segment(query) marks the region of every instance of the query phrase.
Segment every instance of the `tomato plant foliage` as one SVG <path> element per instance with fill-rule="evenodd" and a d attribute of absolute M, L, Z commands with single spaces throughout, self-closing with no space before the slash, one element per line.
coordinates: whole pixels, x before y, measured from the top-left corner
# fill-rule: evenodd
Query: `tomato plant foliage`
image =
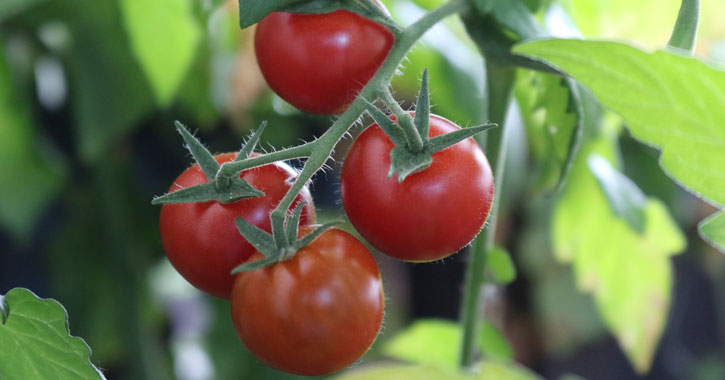
<path fill-rule="evenodd" d="M 531 358 L 531 340 L 546 340 L 545 360 L 555 357 L 560 340 L 589 345 L 608 328 L 636 372 L 670 373 L 655 358 L 668 324 L 675 286 L 692 276 L 675 276 L 672 257 L 686 250 L 708 260 L 707 272 L 718 272 L 706 244 L 693 241 L 696 218 L 701 239 L 725 253 L 725 75 L 719 66 L 692 57 L 701 2 L 684 0 L 674 28 L 675 5 L 654 2 L 510 0 L 385 1 L 393 15 L 377 0 L 238 0 L 167 0 L 105 2 L 8 0 L 0 5 L 0 223 L 25 251 L 49 248 L 51 255 L 8 256 L 10 282 L 49 259 L 50 292 L 79 317 L 72 331 L 87 334 L 110 373 L 125 379 L 187 377 L 222 378 L 283 376 L 274 370 L 305 376 L 339 373 L 337 379 L 540 379 L 512 358 Z M 70 335 L 66 312 L 57 302 L 39 298 L 20 287 L 0 298 L 0 379 L 95 379 L 104 377 L 91 361 L 89 345 Z M 436 261 L 466 250 L 460 323 L 437 319 L 414 320 L 397 332 L 402 277 L 391 277 L 389 329 L 379 338 L 386 305 L 382 273 L 369 249 L 412 263 Z M 339 196 L 351 233 L 338 229 L 326 209 L 318 225 L 310 189 L 330 158 L 341 159 Z M 197 163 L 161 178 L 151 174 L 172 167 L 169 126 L 173 118 L 192 118 L 216 149 L 239 152 L 214 155 L 178 121 L 177 128 Z M 199 289 L 224 300 L 208 299 L 192 289 L 151 289 L 161 276 L 146 267 L 157 261 Z M 666 43 L 661 31 L 673 29 L 668 48 L 650 53 L 624 43 L 551 38 L 562 34 L 630 37 L 651 47 Z M 511 284 L 534 293 L 530 304 L 547 315 L 527 314 L 505 302 L 513 295 L 491 289 Z M 375 122 L 352 140 L 346 153 L 339 143 L 370 115 Z M 305 142 L 259 153 L 259 141 L 292 143 L 305 135 Z M 563 304 L 575 286 L 592 304 Z M 282 112 L 280 98 L 302 111 L 334 118 Z M 166 190 L 152 201 L 161 211 L 131 201 Z M 225 316 L 207 327 L 205 317 L 210 305 Z M 704 20 L 725 9 L 704 0 Z M 241 145 L 228 138 L 259 124 Z M 368 365 L 382 356 L 409 363 Z M 693 358 L 682 371 L 696 374 L 700 359 Z M 622 22 L 614 33 L 605 24 L 612 17 Z M 190 351 L 203 365 L 187 368 Z M 552 330 L 529 334 L 529 325 Z M 309 134 L 295 123 L 316 125 Z M 345 370 L 366 354 L 359 369 Z M 674 190 L 678 184 L 695 197 Z"/>

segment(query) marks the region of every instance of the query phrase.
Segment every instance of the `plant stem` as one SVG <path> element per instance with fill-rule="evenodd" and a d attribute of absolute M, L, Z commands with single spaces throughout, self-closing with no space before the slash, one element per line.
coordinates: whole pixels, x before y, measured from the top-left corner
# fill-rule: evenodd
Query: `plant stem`
<path fill-rule="evenodd" d="M 516 71 L 515 67 L 500 65 L 490 60 L 486 60 L 486 67 L 488 112 L 490 121 L 500 126 L 489 131 L 487 136 L 479 135 L 479 144 L 486 147 L 485 152 L 494 171 L 494 198 L 491 210 L 487 221 L 487 229 L 478 235 L 473 242 L 466 274 L 461 322 L 463 330 L 463 336 L 460 363 L 462 367 L 471 367 L 475 361 L 477 337 L 482 316 L 482 290 L 485 283 L 485 270 L 488 253 L 493 249 L 499 208 L 501 199 L 506 155 L 507 138 L 508 134 L 504 126 L 509 105 Z"/>
<path fill-rule="evenodd" d="M 404 30 L 395 41 L 387 57 L 377 72 L 349 107 L 321 137 L 310 143 L 301 146 L 309 148 L 310 155 L 301 172 L 285 196 L 271 215 L 271 224 L 283 225 L 287 211 L 299 192 L 329 157 L 330 153 L 339 140 L 362 114 L 365 110 L 366 106 L 365 100 L 375 100 L 377 96 L 385 91 L 398 67 L 409 51 L 422 35 L 438 22 L 449 16 L 466 10 L 468 6 L 466 0 L 451 0 L 430 12 Z"/>
<path fill-rule="evenodd" d="M 699 20 L 700 0 L 683 0 L 672 34 L 667 46 L 683 50 L 691 55 L 693 53 L 696 41 Z"/>

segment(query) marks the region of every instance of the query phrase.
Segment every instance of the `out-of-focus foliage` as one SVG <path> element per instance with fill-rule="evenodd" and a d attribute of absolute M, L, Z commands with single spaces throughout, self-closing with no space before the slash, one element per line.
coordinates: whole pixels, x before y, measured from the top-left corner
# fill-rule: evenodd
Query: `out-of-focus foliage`
<path fill-rule="evenodd" d="M 124 24 L 128 34 L 133 51 L 151 85 L 158 103 L 162 106 L 167 106 L 172 100 L 183 79 L 184 79 L 196 53 L 201 30 L 199 23 L 194 17 L 192 10 L 193 4 L 188 1 L 166 0 L 149 1 L 139 0 L 121 0 L 119 4 L 123 17 Z"/>
<path fill-rule="evenodd" d="M 261 146 L 266 149 L 289 146 L 322 134 L 331 123 L 330 118 L 302 114 L 269 91 L 254 60 L 254 27 L 240 30 L 237 0 L 0 0 L 0 244 L 0 286 L 28 286 L 63 303 L 70 314 L 70 332 L 85 338 L 93 350 L 92 359 L 113 379 L 302 379 L 267 368 L 243 348 L 232 327 L 227 301 L 211 299 L 170 280 L 158 233 L 158 209 L 149 205 L 151 197 L 161 194 L 191 161 L 172 125 L 178 119 L 193 128 L 215 152 L 237 150 L 248 130 L 269 121 Z M 639 370 L 649 367 L 672 305 L 673 267 L 670 255 L 684 248 L 682 235 L 664 206 L 665 202 L 688 235 L 690 251 L 676 262 L 708 269 L 707 289 L 714 288 L 712 299 L 698 294 L 713 309 L 725 286 L 716 276 L 725 270 L 719 256 L 703 249 L 693 225 L 713 211 L 682 192 L 657 166 L 657 152 L 638 144 L 619 129 L 598 132 L 598 106 L 587 97 L 583 147 L 568 185 L 558 199 L 548 197 L 567 166 L 576 119 L 571 111 L 571 93 L 558 77 L 521 70 L 518 74 L 511 127 L 514 132 L 505 197 L 497 244 L 507 247 L 489 256 L 489 279 L 508 285 L 486 298 L 486 314 L 496 318 L 481 325 L 477 343 L 486 358 L 479 377 L 457 373 L 461 331 L 455 323 L 436 320 L 416 308 L 430 298 L 456 299 L 458 292 L 436 295 L 444 281 L 461 281 L 457 259 L 435 264 L 403 265 L 380 259 L 381 268 L 399 276 L 386 276 L 386 320 L 382 334 L 361 365 L 337 376 L 342 379 L 460 378 L 538 379 L 510 362 L 512 358 L 556 378 L 562 373 L 550 370 L 595 357 L 599 365 L 625 367 L 613 352 L 591 350 L 606 344 L 611 330 Z M 554 62 L 589 86 L 599 100 L 625 118 L 634 137 L 664 148 L 664 167 L 697 193 L 723 204 L 723 84 L 715 84 L 723 74 L 692 60 L 658 53 L 652 55 L 610 43 L 538 42 L 525 51 Z M 423 70 L 428 67 L 433 111 L 464 126 L 485 123 L 484 62 L 456 16 L 433 28 L 415 47 L 391 84 L 396 97 L 409 107 L 413 105 Z M 519 0 L 554 32 L 563 29 L 589 37 L 625 39 L 652 49 L 666 44 L 680 2 L 606 0 Z M 643 207 L 644 229 L 638 232 L 616 213 L 586 162 L 592 151 L 604 157 L 650 196 Z M 720 0 L 703 0 L 698 53 L 725 60 L 725 4 Z M 696 347 L 685 366 L 695 379 L 722 378 L 722 350 Z M 445 0 L 384 0 L 394 18 L 406 26 Z M 312 186 L 322 215 L 341 214 L 331 209 L 339 198 L 334 172 L 319 173 Z M 725 246 L 725 217 L 720 213 L 702 223 L 700 234 L 714 245 Z M 403 273 L 454 268 L 454 279 L 435 276 L 413 282 Z M 393 358 L 426 365 L 368 368 L 366 363 Z M 673 337 L 662 357 L 691 349 Z M 624 166 L 616 157 L 618 139 L 629 144 Z M 338 162 L 344 158 L 350 139 L 344 139 L 334 153 Z M 393 315 L 408 318 L 409 328 L 401 330 Z M 673 316 L 673 328 L 694 327 Z M 678 315 L 709 312 L 679 307 Z M 699 111 L 683 112 L 676 105 L 685 105 Z M 692 285 L 685 276 L 674 279 Z"/>
<path fill-rule="evenodd" d="M 644 211 L 644 230 L 642 234 L 633 229 L 626 220 L 616 215 L 599 185 L 587 165 L 587 161 L 592 154 L 598 154 L 610 161 L 616 161 L 617 157 L 611 130 L 605 129 L 599 137 L 584 146 L 574 166 L 568 183 L 554 212 L 553 231 L 553 246 L 558 259 L 563 262 L 572 263 L 579 288 L 592 294 L 603 318 L 638 371 L 646 372 L 651 364 L 653 356 L 666 322 L 671 298 L 672 278 L 670 255 L 681 252 L 685 247 L 684 237 L 661 202 L 653 199 L 648 201 Z"/>
<path fill-rule="evenodd" d="M 19 90 L 20 86 L 14 79 L 2 48 L 0 51 L 0 185 L 0 224 L 19 238 L 24 240 L 28 239 L 32 227 L 62 185 L 65 178 L 65 172 L 61 162 L 53 159 L 53 151 L 43 150 L 43 143 L 37 139 L 32 117 L 26 101 L 26 94 Z"/>

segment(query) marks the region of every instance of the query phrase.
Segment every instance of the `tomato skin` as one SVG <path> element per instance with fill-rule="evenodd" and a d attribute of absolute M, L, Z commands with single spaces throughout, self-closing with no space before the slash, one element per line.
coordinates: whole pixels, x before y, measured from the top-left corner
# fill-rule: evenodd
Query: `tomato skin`
<path fill-rule="evenodd" d="M 255 50 L 260 68 L 269 86 L 282 98 L 300 110 L 318 114 L 334 114 L 343 112 L 354 99 L 357 94 L 372 77 L 385 59 L 393 43 L 394 35 L 384 26 L 347 10 L 339 10 L 323 14 L 308 14 L 273 12 L 258 23 L 255 35 Z"/>
<path fill-rule="evenodd" d="M 395 176 L 387 179 L 390 163 L 390 152 L 395 145 L 377 124 L 373 124 L 360 134 L 349 151 L 343 164 L 341 176 L 341 193 L 344 208 L 352 224 L 368 242 L 385 254 L 407 261 L 424 262 L 441 259 L 460 250 L 478 234 L 489 214 L 493 197 L 493 179 L 489 163 L 479 146 L 471 137 L 432 155 L 434 161 L 429 168 L 409 176 L 400 184 Z M 437 115 L 430 115 L 430 138 L 459 129 L 457 125 Z"/>
<path fill-rule="evenodd" d="M 231 315 L 236 332 L 244 344 L 255 357 L 269 366 L 282 371 L 309 376 L 328 374 L 345 368 L 361 357 L 373 343 L 381 327 L 384 311 L 383 287 L 377 264 L 365 246 L 350 234 L 338 229 L 330 229 L 296 254 L 293 258 L 259 270 L 239 274 L 234 284 L 231 302 Z M 255 253 L 250 260 L 262 258 L 261 253 Z M 306 227 L 300 234 L 310 233 Z"/>
<path fill-rule="evenodd" d="M 254 247 L 246 241 L 236 228 L 235 219 L 241 217 L 258 227 L 270 232 L 271 228 L 269 214 L 279 203 L 289 188 L 297 173 L 285 163 L 273 163 L 241 172 L 241 177 L 248 181 L 251 185 L 265 193 L 264 197 L 250 198 L 227 204 L 216 202 L 169 204 L 163 205 L 160 218 L 160 227 L 163 246 L 169 260 L 176 269 L 186 280 L 199 289 L 217 297 L 230 299 L 234 277 L 230 273 L 232 269 L 246 261 L 255 251 Z M 194 164 L 180 175 L 171 186 L 169 192 L 208 182 L 205 175 L 198 164 Z M 301 217 L 301 224 L 315 223 L 315 211 L 309 191 L 306 187 L 295 200 L 293 206 L 303 200 L 307 202 Z M 219 163 L 234 161 L 236 153 L 227 153 L 214 156 Z"/>

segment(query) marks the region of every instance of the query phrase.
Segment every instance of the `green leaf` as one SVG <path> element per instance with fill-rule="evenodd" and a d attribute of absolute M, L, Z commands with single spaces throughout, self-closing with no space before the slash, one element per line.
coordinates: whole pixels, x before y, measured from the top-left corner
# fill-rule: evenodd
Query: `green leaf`
<path fill-rule="evenodd" d="M 628 0 L 569 0 L 561 2 L 576 25 L 577 29 L 587 37 L 616 40 L 633 40 L 652 48 L 664 46 L 670 34 L 678 13 L 681 1 L 641 0 L 634 1 Z M 643 27 L 642 20 L 647 20 L 647 26 Z M 710 3 L 720 2 L 720 0 L 715 0 Z M 705 9 L 712 8 L 705 5 Z"/>
<path fill-rule="evenodd" d="M 501 247 L 496 246 L 486 255 L 487 266 L 486 266 L 493 280 L 498 284 L 507 284 L 512 282 L 516 277 L 516 269 L 508 252 Z"/>
<path fill-rule="evenodd" d="M 725 86 L 725 72 L 716 70 L 694 59 L 673 55 L 662 51 L 652 54 L 646 53 L 627 45 L 609 42 L 566 40 L 544 40 L 517 46 L 514 52 L 544 60 L 570 74 L 589 88 L 605 106 L 619 114 L 625 121 L 634 137 L 662 149 L 661 166 L 694 194 L 725 206 L 725 144 Z"/>
<path fill-rule="evenodd" d="M 479 374 L 442 368 L 430 365 L 413 366 L 409 365 L 384 365 L 355 369 L 333 378 L 333 380 L 399 380 L 404 379 L 429 380 L 542 380 L 542 378 L 525 368 L 512 363 L 491 361 L 485 361 L 480 365 Z"/>
<path fill-rule="evenodd" d="M 725 106 L 725 72 L 716 70 L 694 59 L 679 56 L 660 51 L 652 55 L 623 44 L 604 42 L 557 40 L 546 40 L 517 46 L 516 52 L 545 60 L 570 74 L 590 88 L 603 104 L 619 114 L 627 123 L 633 136 L 638 139 L 661 149 L 660 166 L 683 186 L 697 196 L 721 206 L 725 205 L 725 142 Z"/>
<path fill-rule="evenodd" d="M 451 321 L 432 319 L 421 319 L 415 321 L 410 326 L 399 332 L 393 337 L 385 342 L 382 349 L 385 355 L 398 359 L 420 364 L 434 365 L 442 368 L 457 369 L 461 349 L 462 333 L 459 325 Z"/>
<path fill-rule="evenodd" d="M 626 176 L 612 167 L 607 160 L 597 154 L 593 154 L 587 158 L 587 163 L 591 172 L 595 176 L 611 207 L 614 214 L 623 219 L 629 224 L 631 228 L 639 233 L 643 233 L 645 228 L 645 208 L 647 204 L 647 199 L 643 192 Z"/>
<path fill-rule="evenodd" d="M 471 375 L 460 373 L 450 369 L 442 369 L 434 366 L 426 365 L 422 366 L 400 365 L 380 365 L 353 369 L 331 379 L 336 380 L 399 380 L 404 379 L 427 380 L 472 380 Z M 508 380 L 503 377 L 496 380 Z"/>
<path fill-rule="evenodd" d="M 699 232 L 702 238 L 704 239 L 723 253 L 725 253 L 725 212 L 720 212 L 708 218 L 699 224 Z"/>
<path fill-rule="evenodd" d="M 515 363 L 491 361 L 484 361 L 481 365 L 479 374 L 475 379 L 482 380 L 489 380 L 493 379 L 508 380 L 543 380 L 543 378 L 526 368 Z"/>
<path fill-rule="evenodd" d="M 564 184 L 569 170 L 578 150 L 582 134 L 583 121 L 581 100 L 576 84 L 572 81 L 555 76 L 531 71 L 520 70 L 514 92 L 518 103 L 522 110 L 522 116 L 532 154 L 539 166 L 539 171 L 536 182 L 536 189 L 540 191 L 558 191 Z"/>
<path fill-rule="evenodd" d="M 2 350 L 0 357 L 0 378 L 10 380 L 43 379 L 73 380 L 80 379 L 104 379 L 103 375 L 90 361 L 91 350 L 82 339 L 70 336 L 66 311 L 57 301 L 39 298 L 27 289 L 16 288 L 11 290 L 2 298 L 3 312 L 3 323 L 0 327 L 0 346 Z"/>
<path fill-rule="evenodd" d="M 0 185 L 0 224 L 20 240 L 27 240 L 36 221 L 65 181 L 65 169 L 57 163 L 61 160 L 56 159 L 54 164 L 51 157 L 40 156 L 44 150 L 39 147 L 35 137 L 34 129 L 24 94 L 20 92 L 13 81 L 13 77 L 0 48 Z"/>
<path fill-rule="evenodd" d="M 569 180 L 555 208 L 553 218 L 553 246 L 558 261 L 572 263 L 579 289 L 592 294 L 602 319 L 612 332 L 637 371 L 643 373 L 649 369 L 659 340 L 666 323 L 671 298 L 672 276 L 670 256 L 683 250 L 685 246 L 684 237 L 663 204 L 657 200 L 649 199 L 644 210 L 646 223 L 643 234 L 634 231 L 625 220 L 614 214 L 596 179 L 587 168 L 586 158 L 595 152 L 613 162 L 616 154 L 614 146 L 615 136 L 613 131 L 606 131 L 607 135 L 600 137 L 586 145 L 575 163 Z"/>
<path fill-rule="evenodd" d="M 481 329 L 479 333 L 479 344 L 484 357 L 501 360 L 513 360 L 513 349 L 508 340 L 501 330 L 493 324 L 488 321 L 484 320 L 481 325 Z"/>
<path fill-rule="evenodd" d="M 201 34 L 201 27 L 193 16 L 193 0 L 121 0 L 120 5 L 125 27 L 129 37 L 133 51 L 152 87 L 157 103 L 164 107 L 169 105 L 173 99 L 193 61 Z"/>

